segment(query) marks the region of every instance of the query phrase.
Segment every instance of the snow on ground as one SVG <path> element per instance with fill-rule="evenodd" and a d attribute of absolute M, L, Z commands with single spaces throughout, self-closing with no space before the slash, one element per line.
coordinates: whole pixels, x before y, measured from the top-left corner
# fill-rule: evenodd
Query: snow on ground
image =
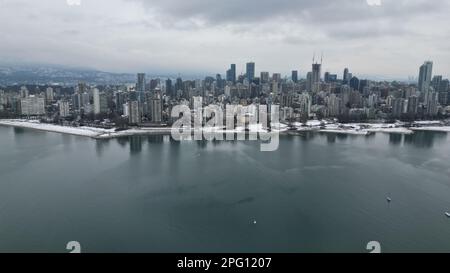
<path fill-rule="evenodd" d="M 38 130 L 59 133 L 68 134 L 80 136 L 94 137 L 101 134 L 108 132 L 112 132 L 112 130 L 102 129 L 98 128 L 82 127 L 72 127 L 40 123 L 39 121 L 19 120 L 0 120 L 0 125 L 3 125 L 17 127 L 33 129 Z"/>
<path fill-rule="evenodd" d="M 450 126 L 430 126 L 428 127 L 419 127 L 411 128 L 411 130 L 416 131 L 425 131 L 442 132 L 450 132 Z"/>
<path fill-rule="evenodd" d="M 377 132 L 384 133 L 388 133 L 405 134 L 411 134 L 415 133 L 411 130 L 403 127 L 393 127 L 391 128 L 375 128 L 367 129 L 367 131 L 377 133 Z"/>
<path fill-rule="evenodd" d="M 429 126 L 438 123 L 443 124 L 435 121 L 424 121 L 415 123 L 424 127 L 405 128 L 403 123 L 399 122 L 394 124 L 372 123 L 359 123 L 343 124 L 326 121 L 321 121 L 313 120 L 307 122 L 306 127 L 301 123 L 292 123 L 293 127 L 299 132 L 312 131 L 327 133 L 332 133 L 358 135 L 367 135 L 373 133 L 385 133 L 412 134 L 416 131 L 425 131 L 450 132 L 450 126 Z M 162 134 L 170 134 L 173 129 L 168 127 L 152 128 L 134 128 L 122 131 L 115 131 L 115 129 L 106 129 L 90 127 L 72 127 L 41 123 L 35 120 L 6 119 L 0 121 L 0 125 L 19 127 L 59 133 L 90 137 L 98 139 L 104 139 L 135 135 Z M 233 130 L 228 130 L 223 127 L 207 127 L 202 129 L 204 132 L 227 133 L 234 133 L 245 132 L 245 127 L 238 127 Z M 281 133 L 290 130 L 288 125 L 280 123 L 272 124 L 272 131 Z M 260 123 L 256 125 L 249 125 L 250 132 L 256 132 L 260 133 L 267 132 Z"/>
<path fill-rule="evenodd" d="M 440 125 L 443 123 L 440 121 L 415 121 L 414 124 L 419 125 Z"/>
<path fill-rule="evenodd" d="M 320 132 L 327 133 L 341 134 L 358 135 L 366 135 L 370 134 L 370 132 L 366 130 L 354 130 L 336 129 L 321 129 Z"/>

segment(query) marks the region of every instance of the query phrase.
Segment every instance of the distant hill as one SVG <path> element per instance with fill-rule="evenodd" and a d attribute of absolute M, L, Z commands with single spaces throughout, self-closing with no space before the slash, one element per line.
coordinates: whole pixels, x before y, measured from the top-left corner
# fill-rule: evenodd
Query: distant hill
<path fill-rule="evenodd" d="M 78 68 L 70 68 L 61 66 L 49 65 L 0 65 L 0 85 L 43 84 L 75 85 L 79 82 L 85 82 L 89 84 L 118 84 L 131 83 L 135 82 L 135 75 L 133 74 L 103 72 L 90 69 Z"/>

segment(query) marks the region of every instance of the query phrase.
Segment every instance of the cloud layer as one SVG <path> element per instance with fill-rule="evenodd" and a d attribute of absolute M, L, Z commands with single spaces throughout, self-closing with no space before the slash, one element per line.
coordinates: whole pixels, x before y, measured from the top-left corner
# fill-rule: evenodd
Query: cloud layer
<path fill-rule="evenodd" d="M 129 72 L 144 71 L 158 73 L 222 73 L 230 63 L 238 63 L 238 69 L 243 70 L 246 62 L 251 60 L 256 62 L 258 71 L 264 70 L 286 74 L 294 68 L 304 73 L 309 69 L 313 52 L 325 54 L 324 68 L 339 74 L 347 66 L 356 74 L 404 77 L 417 74 L 418 65 L 428 58 L 434 60 L 437 73 L 450 76 L 450 21 L 449 17 L 450 3 L 446 0 L 381 0 L 381 5 L 368 5 L 367 0 L 226 0 L 81 0 L 81 5 L 68 5 L 67 0 L 0 0 L 0 35 L 4 38 L 0 42 L 0 59 L 11 62 L 26 62 L 49 63 L 88 67 L 117 72 Z"/>

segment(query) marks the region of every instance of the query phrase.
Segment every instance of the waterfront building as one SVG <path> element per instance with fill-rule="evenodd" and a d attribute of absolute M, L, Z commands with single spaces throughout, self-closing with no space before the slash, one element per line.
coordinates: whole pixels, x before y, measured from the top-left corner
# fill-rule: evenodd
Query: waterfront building
<path fill-rule="evenodd" d="M 100 93 L 99 89 L 95 88 L 93 90 L 93 112 L 96 116 L 97 115 L 101 113 L 100 104 Z"/>
<path fill-rule="evenodd" d="M 26 116 L 36 116 L 45 115 L 45 99 L 34 95 L 30 95 L 30 96 L 20 99 L 20 103 L 21 115 Z"/>
<path fill-rule="evenodd" d="M 151 99 L 151 119 L 152 123 L 161 123 L 162 121 L 162 103 L 161 98 L 159 94 L 156 94 L 154 98 Z"/>
<path fill-rule="evenodd" d="M 70 116 L 70 109 L 69 102 L 67 101 L 59 101 L 59 113 L 60 117 L 65 118 Z"/>
<path fill-rule="evenodd" d="M 141 121 L 141 117 L 139 103 L 138 101 L 129 101 L 128 104 L 128 113 L 129 123 L 132 124 L 139 124 Z"/>

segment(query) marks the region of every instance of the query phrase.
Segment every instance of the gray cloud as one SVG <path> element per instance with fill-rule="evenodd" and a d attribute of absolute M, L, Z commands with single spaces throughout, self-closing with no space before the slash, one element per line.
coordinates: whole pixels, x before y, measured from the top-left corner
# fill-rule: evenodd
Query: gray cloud
<path fill-rule="evenodd" d="M 81 6 L 68 6 L 65 0 L 0 0 L 0 36 L 0 59 L 73 65 L 120 72 L 155 71 L 178 73 L 197 71 L 211 73 L 224 71 L 229 63 L 236 63 L 243 71 L 245 62 L 252 60 L 257 63 L 257 70 L 286 73 L 291 69 L 308 70 L 313 52 L 325 51 L 325 68 L 338 73 L 346 66 L 350 66 L 354 73 L 387 75 L 404 77 L 417 74 L 417 66 L 426 59 L 434 59 L 437 73 L 448 75 L 450 71 L 450 53 L 447 46 L 450 42 L 450 2 L 446 0 L 382 0 L 382 6 L 369 6 L 365 0 L 219 0 L 82 0 Z"/>
<path fill-rule="evenodd" d="M 178 21 L 196 19 L 210 25 L 227 24 L 257 23 L 280 19 L 304 24 L 325 25 L 350 22 L 354 24 L 363 21 L 378 19 L 384 19 L 388 20 L 401 18 L 408 19 L 421 14 L 427 15 L 447 9 L 450 4 L 445 0 L 382 0 L 382 6 L 369 6 L 365 0 L 341 0 L 337 1 L 327 0 L 234 0 L 221 1 L 200 0 L 128 0 L 140 2 L 144 7 L 153 12 L 159 14 L 167 20 Z"/>

